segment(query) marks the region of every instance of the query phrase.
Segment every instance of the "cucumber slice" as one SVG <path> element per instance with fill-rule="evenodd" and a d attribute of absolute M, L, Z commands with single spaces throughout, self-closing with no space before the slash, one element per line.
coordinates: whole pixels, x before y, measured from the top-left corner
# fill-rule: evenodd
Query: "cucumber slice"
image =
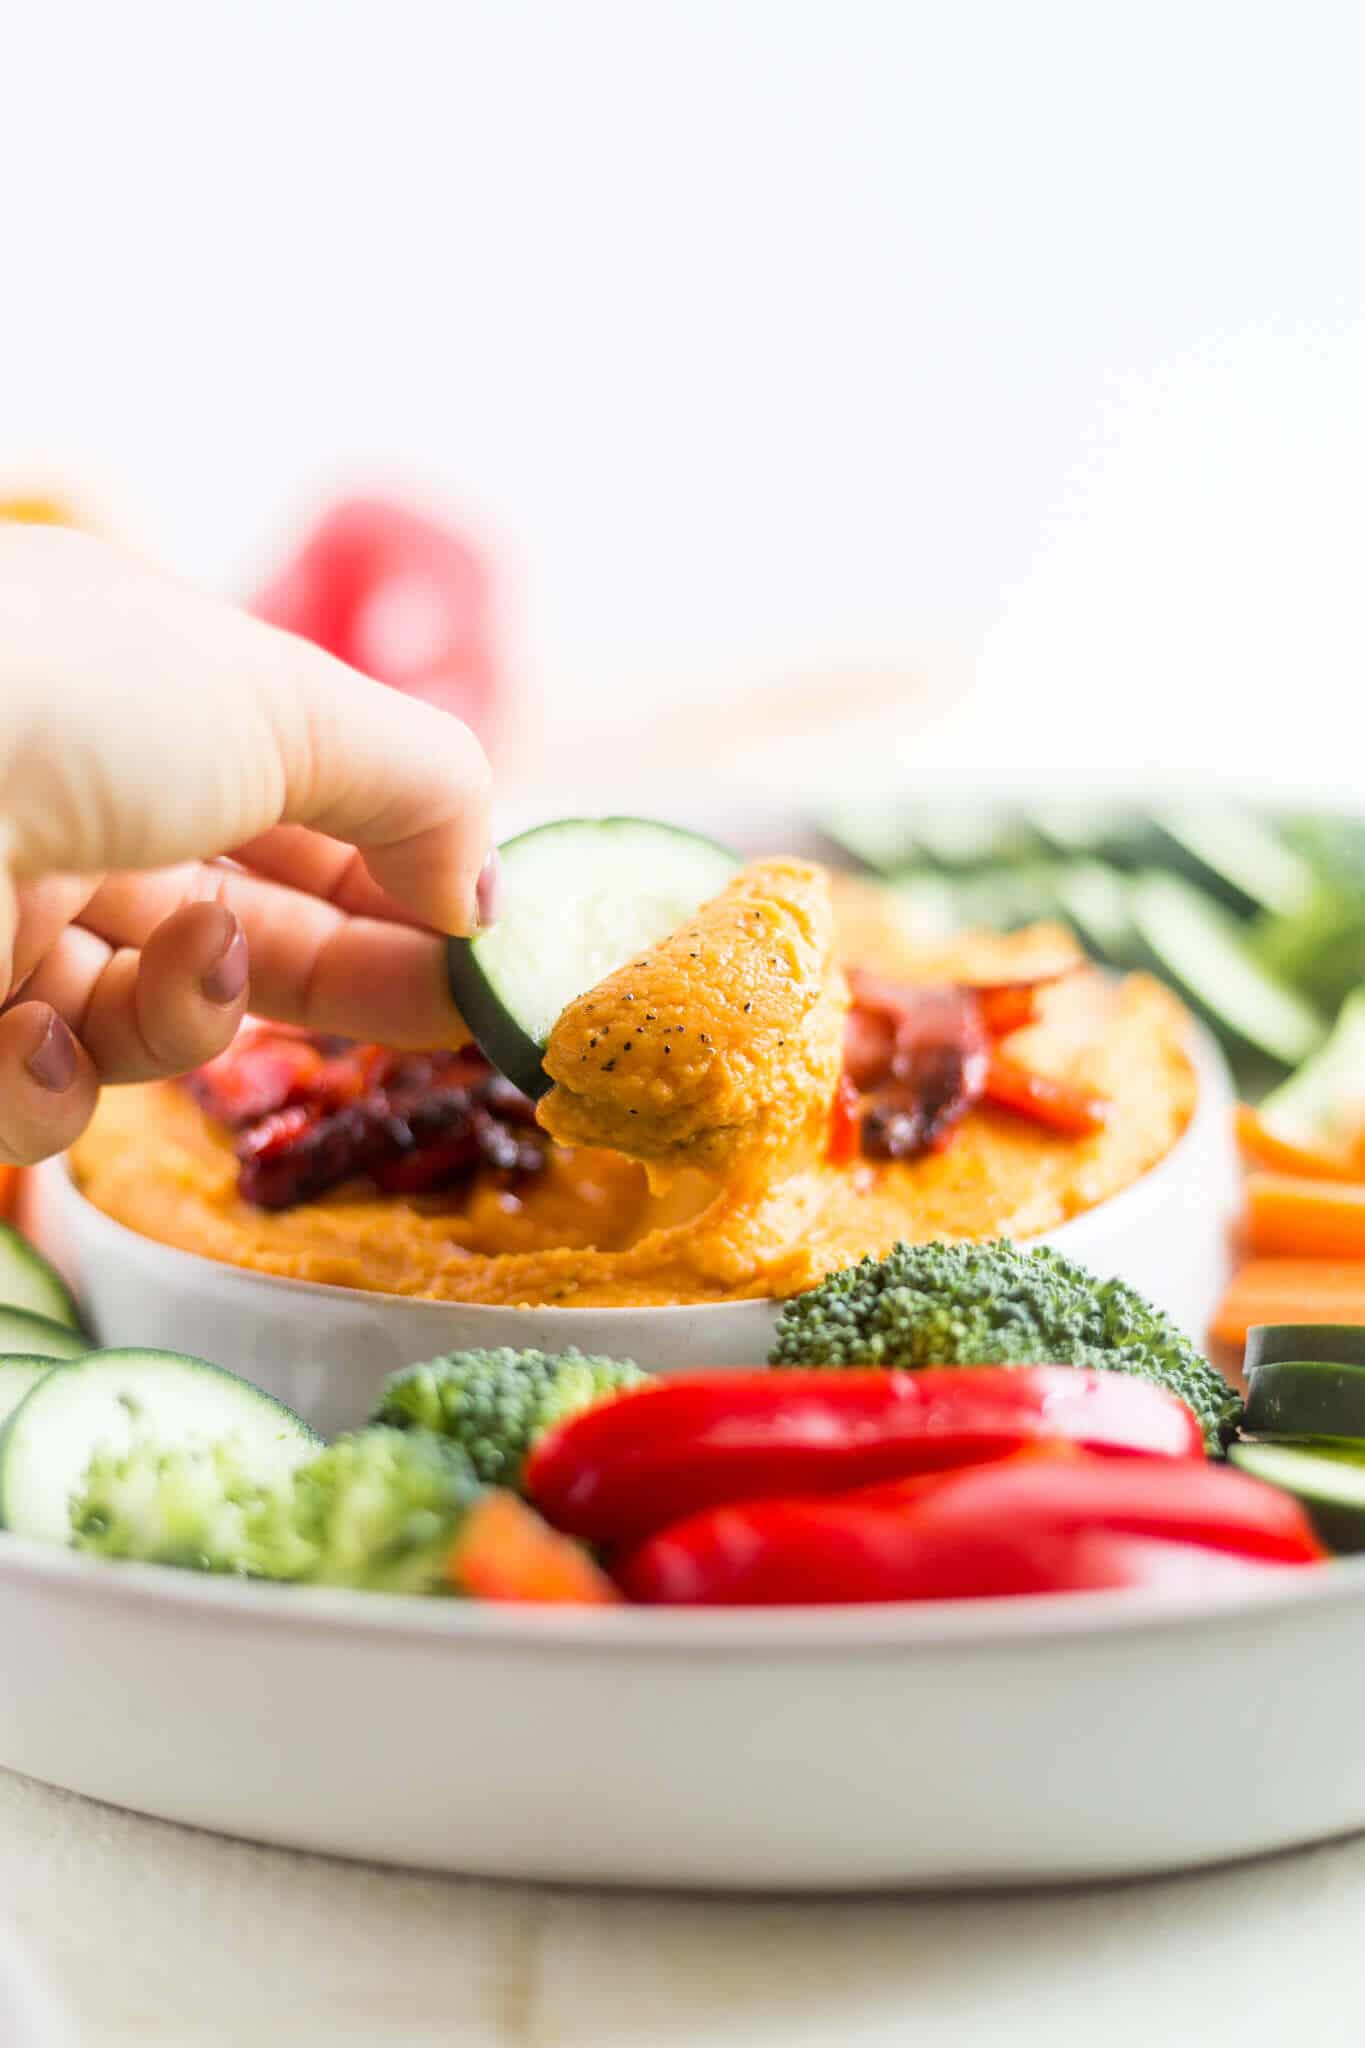
<path fill-rule="evenodd" d="M 1239 1442 L 1231 1446 L 1228 1458 L 1247 1473 L 1295 1496 L 1302 1503 L 1323 1543 L 1336 1552 L 1355 1552 L 1365 1548 L 1365 1463 L 1352 1454 L 1280 1444 Z"/>
<path fill-rule="evenodd" d="M 955 871 L 973 871 L 1037 859 L 1042 847 L 1035 829 L 1019 814 L 999 808 L 965 804 L 939 807 L 906 807 L 913 820 L 913 833 L 924 856 L 932 864 Z"/>
<path fill-rule="evenodd" d="M 1111 965 L 1124 966 L 1132 963 L 1136 948 L 1136 934 L 1129 906 L 1128 881 L 1114 868 L 1098 861 L 1078 860 L 1059 865 L 1053 884 L 1060 910 L 1088 952 Z"/>
<path fill-rule="evenodd" d="M 1248 1333 L 1243 1369 L 1248 1375 L 1268 1365 L 1303 1361 L 1365 1368 L 1365 1325 L 1345 1324 L 1253 1325 Z"/>
<path fill-rule="evenodd" d="M 122 1448 L 142 1433 L 164 1443 L 236 1441 L 266 1480 L 291 1469 L 315 1453 L 320 1441 L 300 1418 L 254 1385 L 202 1360 L 158 1351 L 117 1350 L 91 1353 L 40 1378 L 0 1429 L 0 1527 L 63 1544 L 69 1537 L 68 1506 L 99 1446 Z"/>
<path fill-rule="evenodd" d="M 1198 888 L 1176 875 L 1147 871 L 1134 881 L 1130 902 L 1136 930 L 1156 972 L 1173 982 L 1219 1033 L 1286 1066 L 1297 1066 L 1318 1050 L 1326 1031 L 1318 1012 L 1260 965 L 1246 944 L 1236 920 Z"/>
<path fill-rule="evenodd" d="M 1251 1371 L 1243 1427 L 1254 1436 L 1302 1438 L 1308 1437 L 1365 1438 L 1365 1366 L 1296 1360 L 1264 1364 Z"/>
<path fill-rule="evenodd" d="M 0 1355 L 37 1356 L 58 1360 L 70 1360 L 86 1355 L 92 1348 L 90 1341 L 80 1332 L 67 1325 L 22 1309 L 0 1306 Z"/>
<path fill-rule="evenodd" d="M 79 1329 L 79 1316 L 74 1300 L 64 1282 L 49 1261 L 12 1226 L 0 1223 L 0 1303 L 46 1317 L 74 1329 Z"/>
<path fill-rule="evenodd" d="M 0 1425 L 10 1415 L 33 1388 L 52 1371 L 64 1369 L 60 1363 L 44 1356 L 0 1355 Z"/>
<path fill-rule="evenodd" d="M 1305 1149 L 1350 1152 L 1365 1136 L 1365 988 L 1348 997 L 1331 1032 L 1319 1051 L 1261 1101 L 1260 1120 L 1273 1135 Z"/>
<path fill-rule="evenodd" d="M 834 847 L 860 865 L 888 878 L 897 879 L 924 858 L 913 825 L 914 806 L 909 800 L 841 805 L 825 810 L 815 820 L 816 828 Z"/>
<path fill-rule="evenodd" d="M 704 902 L 723 890 L 739 865 L 734 855 L 714 842 L 662 823 L 630 818 L 561 821 L 525 833 L 501 847 L 507 908 L 496 926 L 471 938 L 450 940 L 447 963 L 453 997 L 477 1043 L 495 1067 L 531 1097 L 549 1086 L 540 1061 L 553 1026 L 568 1005 L 643 950 L 669 935 Z"/>
<path fill-rule="evenodd" d="M 1272 825 L 1247 812 L 1219 807 L 1177 806 L 1154 811 L 1152 821 L 1162 838 L 1156 864 L 1174 866 L 1221 900 L 1241 917 L 1264 911 L 1291 915 L 1303 909 L 1316 893 L 1316 876 L 1310 863 L 1288 845 Z"/>

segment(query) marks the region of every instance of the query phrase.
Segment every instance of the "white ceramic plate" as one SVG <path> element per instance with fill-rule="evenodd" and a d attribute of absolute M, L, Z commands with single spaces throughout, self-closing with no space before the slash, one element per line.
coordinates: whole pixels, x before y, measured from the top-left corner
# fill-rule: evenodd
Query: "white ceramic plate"
<path fill-rule="evenodd" d="M 1365 1825 L 1365 1757 L 1357 1738 L 1356 1653 L 1365 1623 L 1365 1563 L 1228 1591 L 1198 1608 L 1148 1595 L 770 1613 L 540 1612 L 237 1584 L 144 1567 L 111 1566 L 0 1535 L 0 1632 L 8 1651 L 0 1704 L 0 1762 L 53 1784 L 174 1820 L 308 1850 L 481 1874 L 594 1882 L 798 1889 L 1011 1883 L 1135 1874 L 1255 1852 Z M 631 1352 L 658 1366 L 763 1358 L 773 1313 L 767 1304 L 644 1312 L 468 1309 L 266 1279 L 154 1245 L 95 1212 L 54 1164 L 35 1177 L 32 1222 L 81 1289 L 104 1341 L 167 1344 L 238 1366 L 329 1429 L 359 1419 L 385 1370 L 458 1343 L 516 1340 Z M 1125 1273 L 1198 1328 L 1221 1279 L 1236 1183 L 1222 1062 L 1202 1042 L 1200 1115 L 1170 1159 L 1115 1201 L 1067 1226 L 1053 1240 L 1096 1266 Z"/>
<path fill-rule="evenodd" d="M 388 1372 L 457 1347 L 508 1344 L 629 1356 L 657 1370 L 763 1363 L 778 1310 L 771 1301 L 640 1309 L 513 1308 L 439 1303 L 263 1276 L 167 1247 L 127 1230 L 94 1208 L 74 1189 L 61 1162 L 51 1162 L 30 1178 L 26 1226 L 67 1274 L 102 1344 L 152 1346 L 201 1355 L 250 1377 L 329 1434 L 364 1421 Z M 1226 1067 L 1213 1041 L 1201 1033 L 1194 1046 L 1200 1074 L 1200 1104 L 1188 1132 L 1162 1163 L 1127 1190 L 1043 1239 L 1096 1270 L 1125 1278 L 1166 1309 L 1200 1342 L 1228 1272 L 1228 1230 L 1240 1200 Z"/>
<path fill-rule="evenodd" d="M 230 1834 L 366 1859 L 519 1878 L 784 1890 L 1004 1883 L 1124 1876 L 1251 1854 L 1365 1826 L 1365 1747 L 1359 1740 L 1359 1667 L 1365 1632 L 1365 1563 L 1343 1563 L 1183 1608 L 1170 1597 L 1107 1594 L 955 1605 L 771 1612 L 529 1611 L 245 1585 L 141 1566 L 114 1566 L 0 1536 L 0 1628 L 7 1664 L 0 1700 L 0 1762 L 98 1799 Z"/>

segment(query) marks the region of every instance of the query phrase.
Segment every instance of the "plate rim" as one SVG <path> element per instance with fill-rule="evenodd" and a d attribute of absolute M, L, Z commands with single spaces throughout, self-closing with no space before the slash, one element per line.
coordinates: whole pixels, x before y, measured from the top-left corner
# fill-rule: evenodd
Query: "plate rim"
<path fill-rule="evenodd" d="M 125 1560 L 102 1560 L 0 1530 L 0 1584 L 16 1582 L 142 1614 L 203 1618 L 286 1633 L 477 1650 L 741 1658 L 998 1649 L 1121 1635 L 1179 1632 L 1221 1621 L 1291 1612 L 1365 1599 L 1365 1558 L 1335 1558 L 1313 1568 L 1284 1567 L 1230 1579 L 1214 1590 L 1128 1589 L 968 1600 L 770 1607 L 539 1607 L 253 1581 Z"/>

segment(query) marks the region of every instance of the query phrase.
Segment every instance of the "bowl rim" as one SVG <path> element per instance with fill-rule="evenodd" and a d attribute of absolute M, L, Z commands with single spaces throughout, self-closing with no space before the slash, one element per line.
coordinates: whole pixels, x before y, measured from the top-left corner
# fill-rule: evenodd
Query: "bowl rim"
<path fill-rule="evenodd" d="M 104 1239 L 110 1254 L 155 1261 L 159 1258 L 234 1276 L 230 1284 L 257 1284 L 283 1289 L 300 1299 L 310 1296 L 333 1302 L 369 1301 L 447 1317 L 454 1311 L 475 1317 L 590 1316 L 604 1319 L 712 1315 L 750 1310 L 770 1317 L 780 1305 L 781 1297 L 759 1296 L 723 1301 L 600 1307 L 562 1303 L 494 1303 L 445 1299 L 344 1286 L 271 1273 L 165 1243 L 117 1220 L 88 1199 L 74 1182 L 66 1156 L 46 1161 L 35 1171 L 58 1191 L 58 1199 L 80 1218 L 82 1230 Z M 1127 1186 L 1047 1231 L 1019 1240 L 1022 1245 L 1046 1243 L 1064 1251 L 1103 1225 L 1121 1228 L 1160 1199 L 1168 1183 L 1177 1179 L 1186 1160 L 1208 1134 L 1217 1116 L 1229 1112 L 1234 1097 L 1229 1068 L 1209 1029 L 1191 1017 L 1189 1051 L 1199 1083 L 1195 1107 L 1187 1125 L 1170 1149 Z"/>

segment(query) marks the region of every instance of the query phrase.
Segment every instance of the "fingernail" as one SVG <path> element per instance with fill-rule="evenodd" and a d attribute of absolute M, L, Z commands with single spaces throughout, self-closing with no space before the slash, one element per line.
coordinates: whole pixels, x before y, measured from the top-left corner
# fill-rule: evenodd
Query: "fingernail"
<path fill-rule="evenodd" d="M 225 1006 L 236 1001 L 246 988 L 249 974 L 249 959 L 246 939 L 237 916 L 223 904 L 213 904 L 211 908 L 216 918 L 221 920 L 222 938 L 216 957 L 201 978 L 200 987 L 205 998 L 212 1003 Z"/>
<path fill-rule="evenodd" d="M 476 892 L 476 902 L 478 929 L 482 930 L 496 923 L 501 911 L 503 888 L 503 873 L 499 852 L 495 848 L 488 855 L 480 871 Z"/>
<path fill-rule="evenodd" d="M 38 1085 L 54 1093 L 64 1092 L 71 1084 L 77 1069 L 77 1049 L 75 1040 L 67 1025 L 54 1011 L 50 1015 L 46 1028 L 38 1044 L 26 1061 L 28 1071 Z"/>

